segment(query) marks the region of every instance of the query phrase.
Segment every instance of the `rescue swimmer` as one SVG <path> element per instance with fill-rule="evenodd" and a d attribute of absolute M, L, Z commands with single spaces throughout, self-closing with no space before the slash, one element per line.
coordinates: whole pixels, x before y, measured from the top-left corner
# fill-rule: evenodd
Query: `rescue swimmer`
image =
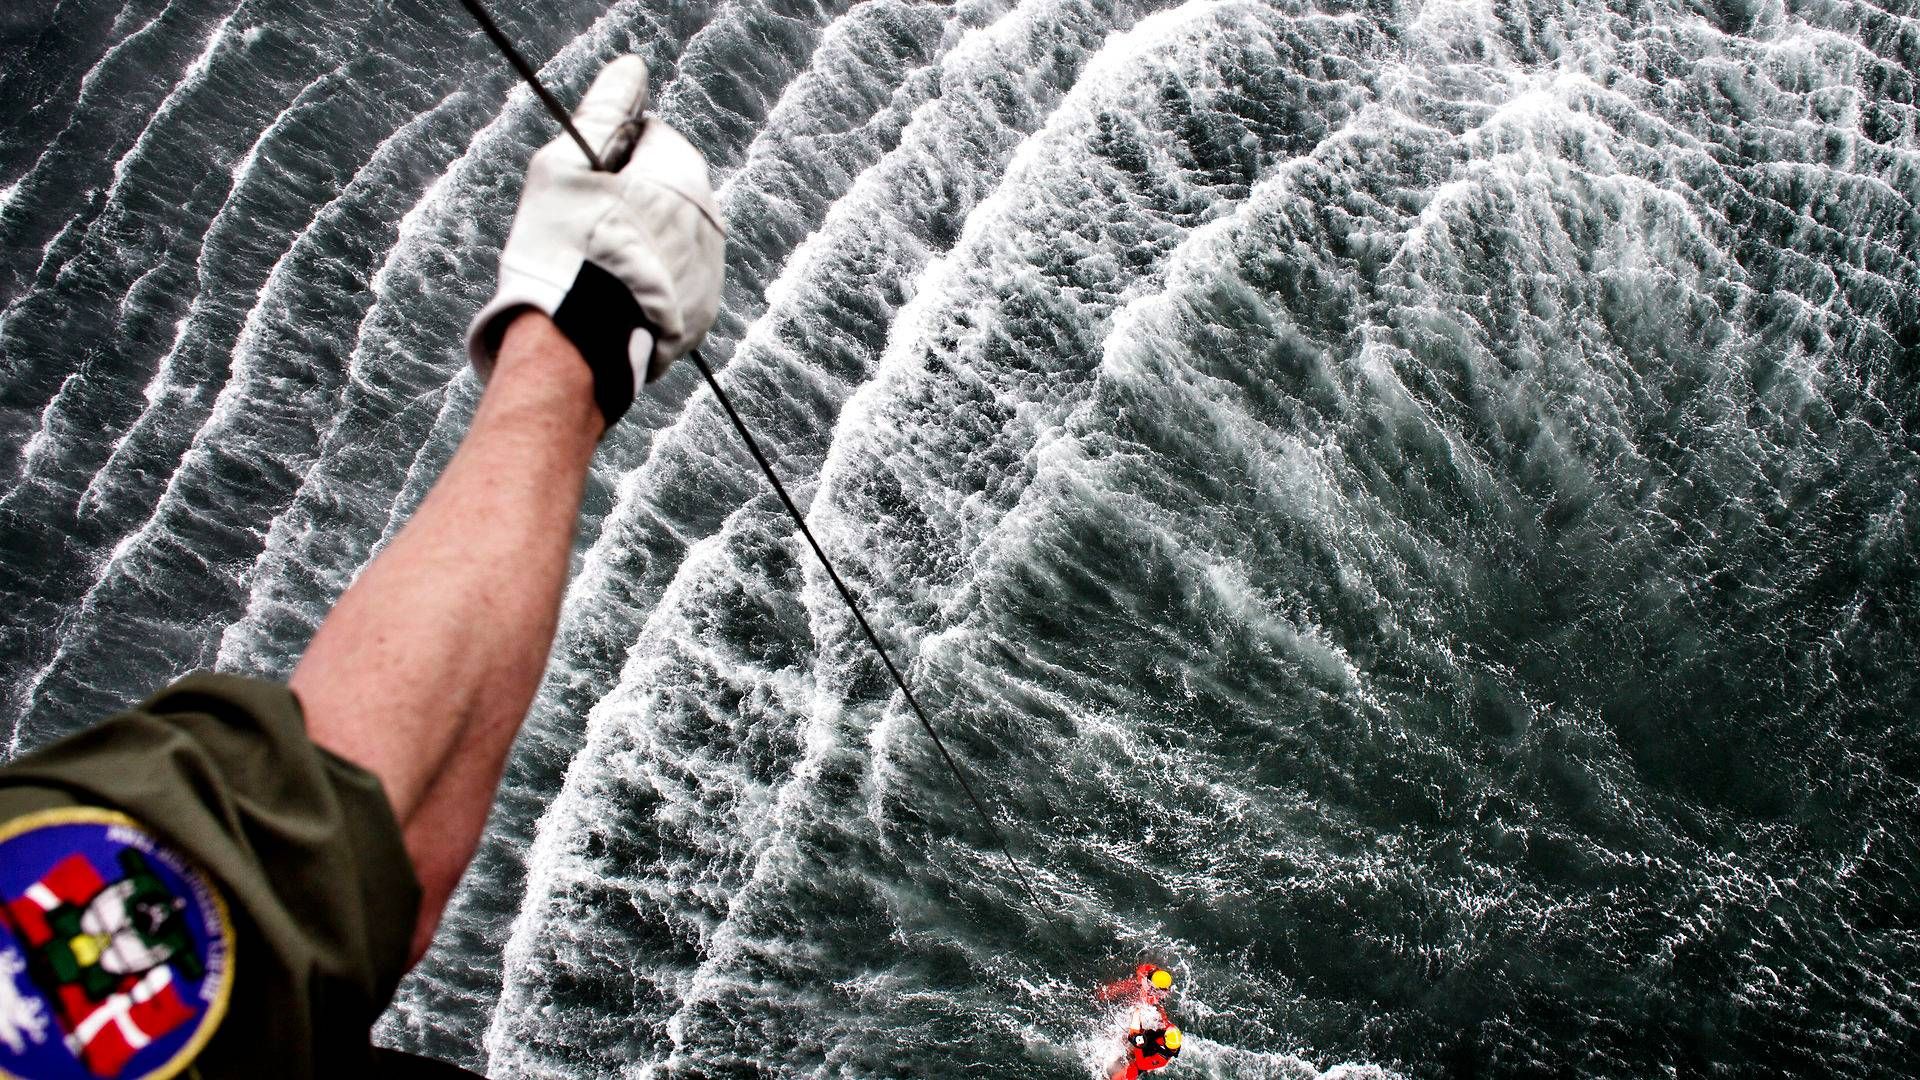
<path fill-rule="evenodd" d="M 424 952 L 481 836 L 509 750 L 541 680 L 554 633 L 586 476 L 598 442 L 643 388 L 702 341 L 719 307 L 724 237 L 703 156 L 663 120 L 646 116 L 648 70 L 637 55 L 603 69 L 574 114 L 577 131 L 620 169 L 601 172 L 564 136 L 534 155 L 501 260 L 496 293 L 471 324 L 467 355 L 486 387 L 460 448 L 408 524 L 340 597 L 285 684 L 213 674 L 187 676 L 131 710 L 0 767 L 0 1077 L 71 1080 L 461 1076 L 452 1066 L 373 1048 L 368 1034 L 404 974 Z"/>
<path fill-rule="evenodd" d="M 1112 1075 L 1113 1080 L 1135 1080 L 1144 1073 L 1163 1069 L 1179 1055 L 1185 1034 L 1170 1018 L 1163 1005 L 1175 984 L 1172 972 L 1149 962 L 1142 962 L 1131 978 L 1103 987 L 1097 996 L 1102 1000 L 1118 1002 L 1127 1005 L 1124 1054 Z"/>

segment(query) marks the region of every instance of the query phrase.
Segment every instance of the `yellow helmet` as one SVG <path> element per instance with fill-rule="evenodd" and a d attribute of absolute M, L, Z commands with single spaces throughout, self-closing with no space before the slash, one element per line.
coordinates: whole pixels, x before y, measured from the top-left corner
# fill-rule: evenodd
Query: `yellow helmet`
<path fill-rule="evenodd" d="M 1180 1050 L 1183 1038 L 1180 1027 L 1170 1025 L 1166 1030 L 1163 1041 L 1168 1050 L 1176 1052 Z"/>
<path fill-rule="evenodd" d="M 1155 968 L 1150 977 L 1150 984 L 1157 989 L 1165 990 L 1171 987 L 1173 982 L 1173 975 L 1164 968 Z"/>

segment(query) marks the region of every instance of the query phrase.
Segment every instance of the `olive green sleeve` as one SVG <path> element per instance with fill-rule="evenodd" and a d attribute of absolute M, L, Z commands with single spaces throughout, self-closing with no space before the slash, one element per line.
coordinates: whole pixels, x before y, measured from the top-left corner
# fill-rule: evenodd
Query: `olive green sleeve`
<path fill-rule="evenodd" d="M 183 679 L 136 708 L 0 768 L 0 823 L 32 810 L 75 805 L 105 807 L 132 816 L 216 881 L 233 913 L 236 932 L 233 1005 L 196 1065 L 203 1076 L 332 1076 L 371 1062 L 368 1033 L 405 971 L 421 894 L 388 801 L 376 777 L 312 744 L 296 697 L 282 685 L 204 673 Z"/>

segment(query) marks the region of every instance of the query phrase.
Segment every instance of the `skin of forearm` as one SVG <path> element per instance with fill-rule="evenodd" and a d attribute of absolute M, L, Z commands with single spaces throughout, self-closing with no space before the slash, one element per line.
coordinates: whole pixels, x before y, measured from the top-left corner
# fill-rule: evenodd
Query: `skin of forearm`
<path fill-rule="evenodd" d="M 557 621 L 585 476 L 604 423 L 593 398 L 591 374 L 579 354 L 544 315 L 531 311 L 516 318 L 506 333 L 492 377 L 463 444 L 412 519 L 341 598 L 322 625 L 291 678 L 315 742 L 380 778 L 404 835 L 425 895 L 413 955 L 423 952 L 449 895 L 477 847 L 511 744 L 541 682 Z"/>

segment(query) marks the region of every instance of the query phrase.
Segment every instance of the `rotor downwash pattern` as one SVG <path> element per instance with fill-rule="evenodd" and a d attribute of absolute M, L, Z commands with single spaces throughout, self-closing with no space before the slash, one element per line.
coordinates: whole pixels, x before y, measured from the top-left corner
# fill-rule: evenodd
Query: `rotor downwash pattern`
<path fill-rule="evenodd" d="M 1276 3 L 1133 0 L 534 2 L 491 6 L 563 99 L 619 52 L 647 56 L 660 112 L 710 155 L 731 231 L 727 304 L 706 352 L 963 764 L 986 784 L 1048 911 L 1028 905 L 690 368 L 666 378 L 601 450 L 551 674 L 515 755 L 490 835 L 434 949 L 381 1026 L 383 1040 L 515 1076 L 1086 1076 L 1108 1050 L 1091 987 L 1146 954 L 1181 960 L 1182 1072 L 1208 1076 L 1901 1073 L 1917 1031 L 1915 552 L 1920 297 L 1920 11 L 1911 3 Z M 472 410 L 459 330 L 486 294 L 526 157 L 554 131 L 454 4 L 353 0 L 316 9 L 279 0 L 82 0 L 2 16 L 0 171 L 0 731 L 10 754 L 43 743 L 195 666 L 284 674 L 332 601 L 424 495 Z"/>

